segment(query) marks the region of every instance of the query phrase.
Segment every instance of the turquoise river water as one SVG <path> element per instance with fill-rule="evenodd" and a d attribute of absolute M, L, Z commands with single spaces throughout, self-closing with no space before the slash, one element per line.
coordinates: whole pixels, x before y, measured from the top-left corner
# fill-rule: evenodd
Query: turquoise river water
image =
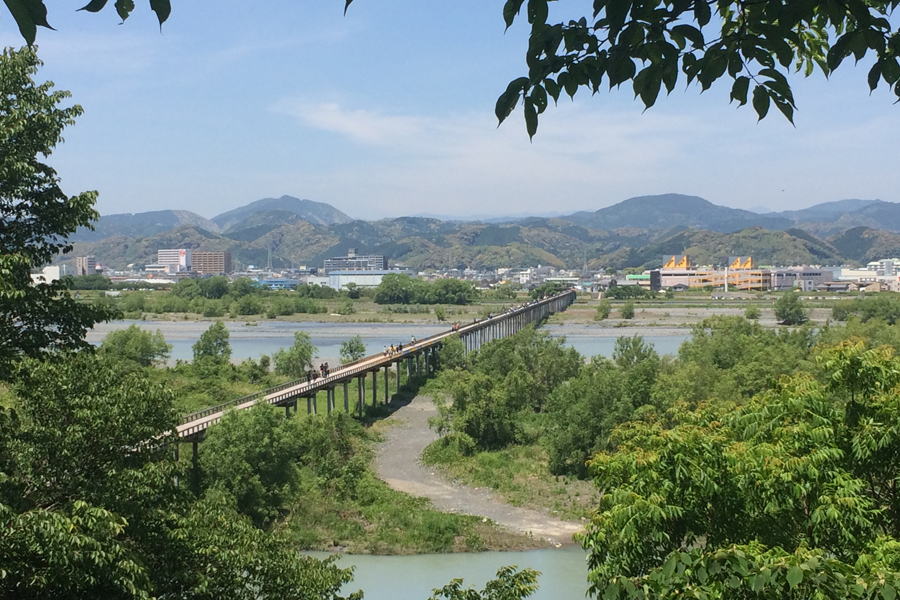
<path fill-rule="evenodd" d="M 301 330 L 309 333 L 320 359 L 336 361 L 342 343 L 355 335 L 361 335 L 369 354 L 380 352 L 388 345 L 408 342 L 412 336 L 421 338 L 446 330 L 442 325 L 371 323 L 346 323 L 262 321 L 250 325 L 240 322 L 225 322 L 229 330 L 233 359 L 237 361 L 269 355 L 292 344 L 294 332 Z M 573 347 L 586 357 L 598 355 L 610 356 L 618 336 L 640 334 L 662 354 L 674 354 L 682 342 L 689 338 L 688 330 L 668 330 L 662 335 L 652 329 L 634 328 L 625 329 L 605 328 L 589 325 L 549 325 L 542 328 L 554 336 L 565 337 L 568 345 Z M 124 328 L 134 324 L 151 331 L 159 329 L 172 346 L 171 360 L 191 360 L 192 346 L 210 323 L 199 321 L 132 321 L 122 320 L 98 325 L 88 336 L 89 341 L 98 344 L 109 331 Z"/>

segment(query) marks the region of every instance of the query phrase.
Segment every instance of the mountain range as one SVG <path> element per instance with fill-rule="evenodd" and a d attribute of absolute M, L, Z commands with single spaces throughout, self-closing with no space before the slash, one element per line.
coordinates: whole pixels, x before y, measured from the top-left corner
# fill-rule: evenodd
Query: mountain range
<path fill-rule="evenodd" d="M 392 263 L 418 268 L 529 266 L 540 264 L 571 267 L 658 267 L 661 255 L 686 253 L 702 264 L 719 262 L 730 255 L 753 255 L 759 264 L 837 264 L 900 255 L 900 204 L 875 200 L 850 199 L 824 203 L 800 210 L 761 214 L 714 204 L 697 196 L 666 194 L 631 198 L 605 208 L 555 217 L 519 217 L 488 222 L 411 217 L 366 221 L 356 220 L 328 204 L 286 196 L 263 199 L 207 219 L 188 211 L 166 211 L 102 216 L 94 230 L 80 230 L 72 237 L 76 244 L 75 255 L 94 254 L 106 267 L 121 268 L 130 263 L 145 264 L 154 261 L 157 248 L 184 247 L 231 251 L 237 265 L 265 264 L 270 247 L 274 266 L 319 266 L 324 258 L 345 254 L 349 248 L 388 256 Z"/>

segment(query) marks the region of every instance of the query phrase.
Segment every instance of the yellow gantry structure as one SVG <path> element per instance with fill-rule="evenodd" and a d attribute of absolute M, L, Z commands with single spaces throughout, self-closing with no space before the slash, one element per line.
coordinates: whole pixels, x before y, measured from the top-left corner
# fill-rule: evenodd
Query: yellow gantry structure
<path fill-rule="evenodd" d="M 741 256 L 730 258 L 727 269 L 691 269 L 689 257 L 685 255 L 669 255 L 664 258 L 664 265 L 660 272 L 663 279 L 663 287 L 668 287 L 672 285 L 685 285 L 691 288 L 716 287 L 727 287 L 736 290 L 767 290 L 770 286 L 771 275 L 769 270 L 756 268 L 752 256 Z"/>

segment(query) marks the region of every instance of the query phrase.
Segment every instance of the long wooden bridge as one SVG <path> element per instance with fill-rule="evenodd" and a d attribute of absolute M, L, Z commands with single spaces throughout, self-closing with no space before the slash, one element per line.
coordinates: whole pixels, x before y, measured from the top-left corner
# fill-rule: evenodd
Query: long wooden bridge
<path fill-rule="evenodd" d="M 371 374 L 372 396 L 373 406 L 378 400 L 378 373 L 383 371 L 384 402 L 390 399 L 390 368 L 396 366 L 396 386 L 399 391 L 402 371 L 405 367 L 407 377 L 420 373 L 429 374 L 436 366 L 437 352 L 447 338 L 458 334 L 467 353 L 476 350 L 487 342 L 512 335 L 530 324 L 540 322 L 551 314 L 565 310 L 575 300 L 575 292 L 570 290 L 551 297 L 527 303 L 474 322 L 442 332 L 404 346 L 402 351 L 388 355 L 382 354 L 372 355 L 336 368 L 325 377 L 312 380 L 296 380 L 215 406 L 186 415 L 177 429 L 178 437 L 184 441 L 198 442 L 210 426 L 220 421 L 227 411 L 247 409 L 261 402 L 285 407 L 286 412 L 297 411 L 302 400 L 306 398 L 307 412 L 311 413 L 317 410 L 316 395 L 323 390 L 327 393 L 326 411 L 334 411 L 337 386 L 343 387 L 343 407 L 345 412 L 350 412 L 349 384 L 354 378 L 358 380 L 355 408 L 362 416 L 365 404 L 366 377 Z"/>

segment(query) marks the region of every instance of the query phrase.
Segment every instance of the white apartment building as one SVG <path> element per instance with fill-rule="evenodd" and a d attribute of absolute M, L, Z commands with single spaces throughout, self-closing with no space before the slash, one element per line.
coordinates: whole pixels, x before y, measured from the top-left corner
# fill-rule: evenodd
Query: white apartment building
<path fill-rule="evenodd" d="M 158 249 L 157 256 L 157 265 L 163 265 L 167 267 L 167 272 L 171 273 L 186 272 L 191 270 L 192 266 L 192 249 Z"/>

